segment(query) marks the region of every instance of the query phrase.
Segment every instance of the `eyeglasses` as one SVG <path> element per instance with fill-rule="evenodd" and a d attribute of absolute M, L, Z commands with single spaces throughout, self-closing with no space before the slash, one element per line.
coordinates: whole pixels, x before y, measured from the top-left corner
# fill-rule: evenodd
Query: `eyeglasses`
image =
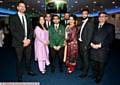
<path fill-rule="evenodd" d="M 99 18 L 106 18 L 108 16 L 99 16 Z"/>

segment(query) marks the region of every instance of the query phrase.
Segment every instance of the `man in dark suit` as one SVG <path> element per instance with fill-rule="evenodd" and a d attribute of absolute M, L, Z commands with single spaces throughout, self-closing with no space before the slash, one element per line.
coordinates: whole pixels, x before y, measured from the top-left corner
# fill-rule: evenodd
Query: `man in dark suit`
<path fill-rule="evenodd" d="M 51 14 L 49 14 L 47 13 L 45 17 L 45 24 L 49 31 L 49 27 L 50 27 L 52 23 L 51 18 Z"/>
<path fill-rule="evenodd" d="M 96 83 L 99 83 L 100 82 L 103 75 L 103 73 L 105 65 L 106 62 L 109 49 L 109 44 L 113 41 L 114 37 L 115 29 L 114 25 L 111 24 L 106 22 L 107 20 L 107 13 L 103 12 L 100 12 L 98 17 L 99 17 L 98 19 L 99 23 L 97 24 L 95 28 L 96 28 L 94 34 L 93 38 L 90 45 L 91 45 L 91 49 L 90 54 L 91 52 L 91 57 L 90 57 L 92 65 L 94 78 Z"/>
<path fill-rule="evenodd" d="M 17 10 L 18 10 L 17 14 L 14 15 L 10 17 L 10 28 L 12 36 L 12 45 L 15 49 L 16 54 L 17 58 L 17 66 L 16 64 L 17 68 L 16 66 L 17 74 L 17 79 L 18 81 L 22 81 L 22 62 L 23 64 L 22 60 L 25 54 L 26 64 L 28 75 L 34 75 L 33 71 L 32 73 L 31 64 L 31 47 L 32 33 L 33 35 L 30 23 L 28 20 L 27 16 L 25 14 L 26 9 L 25 4 L 24 2 L 19 2 L 17 5 Z"/>
<path fill-rule="evenodd" d="M 65 27 L 69 24 L 69 20 L 70 14 L 68 12 L 64 14 L 64 18 L 61 22 L 61 24 L 65 26 Z"/>
<path fill-rule="evenodd" d="M 82 12 L 82 21 L 80 26 L 80 30 L 78 34 L 79 38 L 78 36 L 79 47 L 80 59 L 80 65 L 81 69 L 80 67 L 81 73 L 80 78 L 82 78 L 82 79 L 87 77 L 88 73 L 89 61 L 89 53 L 90 43 L 93 33 L 94 29 L 94 25 L 93 21 L 89 18 L 88 19 L 89 11 L 88 9 L 83 9 Z"/>

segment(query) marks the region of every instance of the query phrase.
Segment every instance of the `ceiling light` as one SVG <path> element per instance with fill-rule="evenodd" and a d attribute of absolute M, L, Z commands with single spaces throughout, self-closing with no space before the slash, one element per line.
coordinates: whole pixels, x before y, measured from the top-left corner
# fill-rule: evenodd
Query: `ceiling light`
<path fill-rule="evenodd" d="M 76 5 L 78 2 L 79 1 L 75 1 Z"/>
<path fill-rule="evenodd" d="M 112 4 L 115 4 L 115 1 L 112 1 Z"/>
<path fill-rule="evenodd" d="M 12 5 L 13 9 L 15 6 L 16 5 Z"/>
<path fill-rule="evenodd" d="M 103 6 L 100 6 L 100 8 L 103 8 Z"/>
<path fill-rule="evenodd" d="M 88 8 L 88 5 L 84 6 L 87 8 Z"/>
<path fill-rule="evenodd" d="M 27 5 L 27 8 L 31 6 Z"/>
<path fill-rule="evenodd" d="M 40 3 L 40 1 L 38 0 L 37 3 Z"/>
<path fill-rule="evenodd" d="M 94 1 L 92 2 L 95 4 L 98 2 Z"/>
<path fill-rule="evenodd" d="M 73 8 L 75 6 L 72 5 L 71 7 Z"/>
<path fill-rule="evenodd" d="M 0 0 L 0 4 L 3 3 L 3 0 Z"/>

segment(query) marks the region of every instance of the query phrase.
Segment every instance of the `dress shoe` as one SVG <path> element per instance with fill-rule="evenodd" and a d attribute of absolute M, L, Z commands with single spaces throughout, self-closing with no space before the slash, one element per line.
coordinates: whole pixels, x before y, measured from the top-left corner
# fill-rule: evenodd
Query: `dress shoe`
<path fill-rule="evenodd" d="M 102 82 L 101 81 L 101 78 L 99 77 L 97 78 L 95 78 L 95 82 L 98 83 Z"/>
<path fill-rule="evenodd" d="M 95 79 L 94 74 L 93 76 L 92 74 L 88 76 L 88 78 Z"/>
<path fill-rule="evenodd" d="M 51 73 L 54 73 L 55 72 L 55 68 L 51 68 Z"/>
<path fill-rule="evenodd" d="M 60 72 L 63 72 L 63 69 L 60 69 Z"/>
<path fill-rule="evenodd" d="M 20 76 L 18 77 L 17 78 L 17 82 L 22 82 L 22 77 Z"/>
<path fill-rule="evenodd" d="M 54 73 L 56 71 L 52 69 L 51 72 L 52 73 Z"/>
<path fill-rule="evenodd" d="M 87 74 L 81 74 L 79 77 L 82 79 L 86 79 L 87 78 Z"/>
<path fill-rule="evenodd" d="M 30 71 L 26 74 L 33 76 L 37 75 L 32 71 Z"/>

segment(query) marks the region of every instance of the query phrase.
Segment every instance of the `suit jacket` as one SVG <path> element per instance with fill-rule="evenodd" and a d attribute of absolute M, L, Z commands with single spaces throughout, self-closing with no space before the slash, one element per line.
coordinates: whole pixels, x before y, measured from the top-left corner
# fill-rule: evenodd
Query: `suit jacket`
<path fill-rule="evenodd" d="M 49 22 L 51 23 L 48 28 L 48 24 L 47 26 L 48 22 L 47 24 L 45 20 L 45 27 L 47 27 L 49 31 L 49 27 L 54 23 L 51 21 Z"/>
<path fill-rule="evenodd" d="M 23 42 L 22 42 L 24 39 L 25 35 L 25 31 L 23 27 L 20 19 L 18 15 L 19 14 L 15 14 L 15 15 L 10 16 L 10 28 L 12 36 L 12 46 L 15 47 L 19 47 L 23 46 Z M 31 40 L 32 40 L 32 37 L 33 33 L 31 24 L 27 16 L 26 15 L 27 27 L 27 38 Z"/>
<path fill-rule="evenodd" d="M 98 30 L 98 23 L 95 27 L 94 35 L 92 41 L 94 44 L 98 44 L 101 43 L 102 45 L 102 47 L 107 46 L 113 41 L 115 34 L 115 26 L 109 23 L 104 23 L 101 29 L 100 27 Z"/>
<path fill-rule="evenodd" d="M 89 49 L 90 47 L 90 43 L 93 35 L 94 29 L 94 24 L 93 20 L 89 19 L 88 20 L 85 25 L 83 29 L 81 37 L 82 39 L 82 43 L 85 49 Z M 81 24 L 79 28 L 78 39 L 79 37 L 81 28 L 82 24 Z"/>
<path fill-rule="evenodd" d="M 94 37 L 93 35 L 92 43 L 97 44 L 101 43 L 102 47 L 98 49 L 94 49 L 92 48 L 90 52 L 91 52 L 91 57 L 89 57 L 93 60 L 101 62 L 106 62 L 108 56 L 109 48 L 109 44 L 113 41 L 115 34 L 115 26 L 109 23 L 104 23 L 104 25 L 102 26 L 103 27 L 98 29 L 98 25 L 97 24 L 95 28 L 96 30 L 94 32 Z"/>
<path fill-rule="evenodd" d="M 65 20 L 61 20 L 61 22 L 60 23 L 66 27 L 69 23 L 65 24 Z"/>
<path fill-rule="evenodd" d="M 50 43 L 50 47 L 56 46 L 60 45 L 58 46 L 64 47 L 65 33 L 65 27 L 62 25 L 60 23 L 57 31 L 54 29 L 54 24 L 52 24 L 49 29 L 49 37 Z"/>

